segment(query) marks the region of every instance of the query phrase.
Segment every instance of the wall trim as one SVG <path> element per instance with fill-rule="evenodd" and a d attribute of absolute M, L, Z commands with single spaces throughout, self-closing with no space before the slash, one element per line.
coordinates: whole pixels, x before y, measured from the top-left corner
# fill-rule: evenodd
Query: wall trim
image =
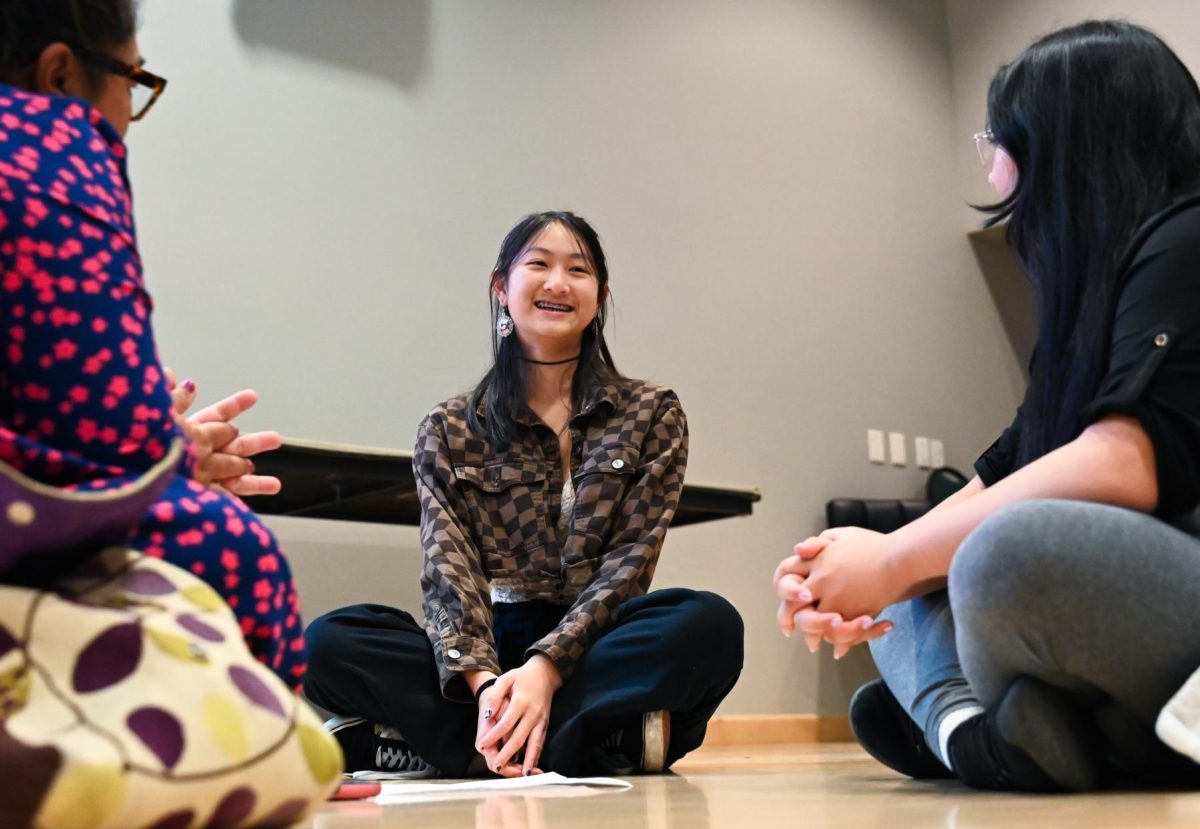
<path fill-rule="evenodd" d="M 781 715 L 727 715 L 714 717 L 709 721 L 704 747 L 799 743 L 854 742 L 847 715 L 786 714 Z"/>

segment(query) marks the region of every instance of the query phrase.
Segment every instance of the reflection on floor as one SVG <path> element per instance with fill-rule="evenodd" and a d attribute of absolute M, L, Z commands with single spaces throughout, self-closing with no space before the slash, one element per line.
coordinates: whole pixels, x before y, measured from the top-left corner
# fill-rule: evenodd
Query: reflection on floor
<path fill-rule="evenodd" d="M 873 827 L 943 827 L 947 829 L 979 829 L 1010 826 L 1103 829 L 1110 827 L 1200 827 L 1200 793 L 1116 793 L 1082 796 L 1041 796 L 1001 795 L 970 791 L 954 783 L 918 783 L 898 776 L 873 761 L 854 744 L 805 744 L 703 749 L 678 764 L 674 776 L 634 778 L 631 791 L 590 795 L 569 790 L 547 789 L 537 793 L 405 806 L 380 807 L 371 802 L 327 804 L 303 829 L 399 829 L 403 827 L 473 827 L 494 829 L 550 829 L 554 827 L 588 827 L 592 829 L 665 829 L 669 827 L 722 827 L 818 829 L 866 829 Z"/>

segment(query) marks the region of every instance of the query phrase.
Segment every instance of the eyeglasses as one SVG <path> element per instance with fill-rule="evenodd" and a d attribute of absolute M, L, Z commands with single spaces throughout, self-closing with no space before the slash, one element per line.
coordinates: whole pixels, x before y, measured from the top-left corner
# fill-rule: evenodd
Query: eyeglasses
<path fill-rule="evenodd" d="M 994 162 L 997 143 L 991 130 L 985 130 L 981 132 L 974 133 L 972 137 L 975 143 L 980 160 L 984 168 L 990 171 Z"/>
<path fill-rule="evenodd" d="M 139 66 L 130 65 L 109 56 L 84 48 L 72 48 L 82 59 L 96 68 L 118 76 L 127 78 L 133 82 L 131 89 L 131 121 L 138 121 L 145 116 L 166 88 L 167 80 L 146 70 Z"/>

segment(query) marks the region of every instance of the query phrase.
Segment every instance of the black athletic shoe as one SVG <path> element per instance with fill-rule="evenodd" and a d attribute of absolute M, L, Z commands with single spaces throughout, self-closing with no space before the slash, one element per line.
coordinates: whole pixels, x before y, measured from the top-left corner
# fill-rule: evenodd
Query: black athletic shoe
<path fill-rule="evenodd" d="M 1044 773 L 1063 790 L 1078 792 L 1095 790 L 1098 786 L 1103 753 L 1094 724 L 1090 722 L 1085 708 L 1067 692 L 1030 677 L 1018 677 L 995 710 L 997 731 L 1006 742 L 1024 751 Z"/>
<path fill-rule="evenodd" d="M 939 760 L 927 744 L 923 733 L 899 703 L 883 681 L 878 679 L 859 688 L 850 702 L 849 714 L 850 724 L 855 736 L 864 749 L 883 765 L 915 779 L 949 779 L 954 777 L 953 773 Z"/>
<path fill-rule="evenodd" d="M 948 756 L 957 776 L 964 784 L 977 789 L 1005 791 L 1049 792 L 1062 790 L 1033 761 L 1026 753 L 1007 743 L 998 733 L 994 714 L 987 712 L 967 720 L 955 729 L 948 740 Z"/>
<path fill-rule="evenodd" d="M 982 789 L 1038 792 L 1089 791 L 1097 788 L 1102 757 L 1092 731 L 1088 728 L 1084 712 L 1065 692 L 1028 677 L 1020 677 L 1015 681 L 995 708 L 962 724 L 951 734 L 948 751 L 950 761 L 958 777 L 969 786 Z"/>
<path fill-rule="evenodd" d="M 622 729 L 609 735 L 589 752 L 589 759 L 594 766 L 607 775 L 621 776 L 662 773 L 666 765 L 666 756 L 670 741 L 670 714 L 667 710 L 644 713 L 640 719 L 640 724 Z"/>
<path fill-rule="evenodd" d="M 342 748 L 345 770 L 350 773 L 358 771 L 379 771 L 409 779 L 436 777 L 441 773 L 416 754 L 394 729 L 388 728 L 359 717 L 334 717 L 324 724 L 325 730 L 332 734 Z"/>

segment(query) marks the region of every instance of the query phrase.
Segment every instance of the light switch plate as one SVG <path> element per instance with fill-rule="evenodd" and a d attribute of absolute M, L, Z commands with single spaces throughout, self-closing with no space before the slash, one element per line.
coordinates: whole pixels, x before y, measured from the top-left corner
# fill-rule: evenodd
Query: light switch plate
<path fill-rule="evenodd" d="M 878 464 L 884 464 L 886 460 L 884 442 L 884 434 L 882 430 L 876 429 L 868 429 L 867 433 L 868 443 L 868 458 L 871 463 Z"/>
<path fill-rule="evenodd" d="M 926 469 L 930 468 L 930 442 L 927 437 L 919 436 L 914 438 L 914 453 L 916 466 L 921 469 Z"/>

